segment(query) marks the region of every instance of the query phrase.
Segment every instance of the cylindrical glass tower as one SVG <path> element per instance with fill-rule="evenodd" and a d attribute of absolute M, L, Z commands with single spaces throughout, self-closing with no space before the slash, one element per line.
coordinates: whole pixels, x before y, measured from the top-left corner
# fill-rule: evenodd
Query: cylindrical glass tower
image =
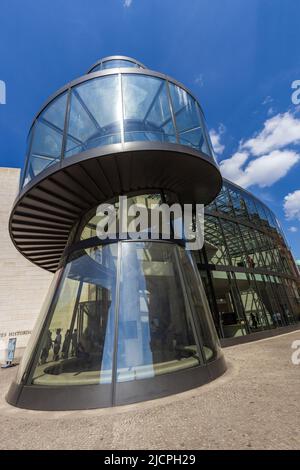
<path fill-rule="evenodd" d="M 21 407 L 37 409 L 81 409 L 129 403 L 171 394 L 206 383 L 225 371 L 225 365 L 200 277 L 191 253 L 186 250 L 184 241 L 175 239 L 133 240 L 119 235 L 103 241 L 97 232 L 98 204 L 109 201 L 118 209 L 118 196 L 125 195 L 144 208 L 149 208 L 149 201 L 209 204 L 219 192 L 222 180 L 214 156 L 201 107 L 191 93 L 182 85 L 165 75 L 148 70 L 139 62 L 128 57 L 116 56 L 103 59 L 94 65 L 86 75 L 70 83 L 52 96 L 35 118 L 29 134 L 27 156 L 21 179 L 21 187 L 10 218 L 11 237 L 18 250 L 35 264 L 56 274 L 15 380 L 7 396 L 9 402 Z"/>

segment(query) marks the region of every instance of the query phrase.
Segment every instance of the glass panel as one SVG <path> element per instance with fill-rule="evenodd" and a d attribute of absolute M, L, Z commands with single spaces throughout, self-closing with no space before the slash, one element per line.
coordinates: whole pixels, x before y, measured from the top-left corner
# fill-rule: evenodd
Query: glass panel
<path fill-rule="evenodd" d="M 241 297 L 243 305 L 250 330 L 252 332 L 260 331 L 269 327 L 267 320 L 263 303 L 253 277 L 252 275 L 247 275 L 243 273 L 236 273 L 237 283 Z"/>
<path fill-rule="evenodd" d="M 270 327 L 275 327 L 277 323 L 274 323 L 275 319 L 275 317 L 273 313 L 273 307 L 268 294 L 263 276 L 257 274 L 253 277 L 255 278 L 256 291 L 259 297 L 262 304 Z"/>
<path fill-rule="evenodd" d="M 96 65 L 94 68 L 93 67 L 89 73 L 91 73 L 96 72 L 101 70 L 101 64 Z"/>
<path fill-rule="evenodd" d="M 42 171 L 54 164 L 60 161 L 65 119 L 67 93 L 64 93 L 49 104 L 47 108 L 40 115 L 34 125 L 33 134 L 33 138 L 28 166 L 24 181 L 24 185 L 28 183 L 32 178 L 36 176 Z"/>
<path fill-rule="evenodd" d="M 221 229 L 220 222 L 219 218 L 211 216 L 206 215 L 204 222 L 205 246 L 206 251 L 208 260 L 209 263 L 219 265 L 231 265 L 228 255 L 222 230 Z"/>
<path fill-rule="evenodd" d="M 213 147 L 209 132 L 208 131 L 206 120 L 201 110 L 199 105 L 197 104 L 202 121 L 202 127 L 206 137 L 201 149 L 202 151 L 208 155 L 212 156 L 216 164 L 218 164 L 217 158 Z"/>
<path fill-rule="evenodd" d="M 120 286 L 120 300 L 117 365 L 117 378 L 119 382 L 152 377 L 196 366 L 201 362 L 193 329 L 190 320 L 189 307 L 185 298 L 185 288 L 182 282 L 176 257 L 177 245 L 155 242 L 123 242 L 122 247 L 122 262 Z"/>
<path fill-rule="evenodd" d="M 251 222 L 255 224 L 259 224 L 259 217 L 255 202 L 254 198 L 253 198 L 248 194 L 245 195 L 246 206 L 247 204 L 247 209 Z"/>
<path fill-rule="evenodd" d="M 111 75 L 111 76 L 94 79 L 87 82 L 72 89 L 71 103 L 65 155 L 67 157 L 95 147 L 121 142 L 121 105 L 119 81 L 118 75 Z"/>
<path fill-rule="evenodd" d="M 74 385 L 110 383 L 112 378 L 112 366 L 114 327 L 114 316 L 116 273 L 117 244 L 112 244 L 108 246 L 95 247 L 75 253 L 66 266 L 57 302 L 46 323 L 43 336 L 40 341 L 32 383 L 36 385 Z"/>
<path fill-rule="evenodd" d="M 127 60 L 121 59 L 115 59 L 107 61 L 106 61 L 101 64 L 101 68 L 102 70 L 112 68 L 124 68 L 129 67 L 136 68 L 140 68 L 139 65 L 133 62 Z"/>
<path fill-rule="evenodd" d="M 242 242 L 245 248 L 244 251 L 243 266 L 248 267 L 252 269 L 259 267 L 263 267 L 265 263 L 260 251 L 260 247 L 259 243 L 260 239 L 255 236 L 255 230 L 252 228 L 242 224 L 239 224 L 239 228 L 241 232 Z"/>
<path fill-rule="evenodd" d="M 25 173 L 27 161 L 29 160 L 30 155 L 31 145 L 33 133 L 34 125 L 33 125 L 27 137 L 26 144 L 26 155 L 25 159 L 24 164 L 21 169 L 19 184 L 20 184 L 20 190 L 25 184 Z M 23 180 L 24 178 L 24 182 Z"/>
<path fill-rule="evenodd" d="M 215 200 L 217 206 L 217 210 L 220 212 L 231 215 L 234 215 L 233 206 L 233 204 L 230 197 L 228 189 L 226 185 L 223 185 L 222 189 L 218 195 Z"/>
<path fill-rule="evenodd" d="M 227 187 L 229 194 L 233 207 L 233 209 L 235 216 L 248 222 L 249 222 L 249 215 L 248 213 L 244 195 L 245 195 L 245 193 L 237 188 L 231 185 L 226 182 L 225 184 L 223 185 Z"/>
<path fill-rule="evenodd" d="M 244 316 L 244 312 L 238 290 L 236 284 L 235 279 L 232 274 L 220 271 L 212 271 L 212 279 L 219 319 L 220 330 L 223 337 L 236 337 L 244 335 L 247 333 L 247 328 Z"/>
<path fill-rule="evenodd" d="M 176 142 L 176 136 L 173 124 L 166 87 L 166 82 L 160 79 L 142 75 L 122 75 L 123 98 L 124 108 L 124 135 L 125 141 L 149 141 Z"/>
<path fill-rule="evenodd" d="M 182 249 L 178 250 L 179 256 L 179 261 L 186 280 L 187 293 L 190 301 L 190 305 L 193 312 L 193 316 L 197 329 L 200 333 L 202 347 L 206 362 L 207 361 L 214 360 L 220 351 L 220 346 L 218 337 L 215 328 L 206 295 L 205 294 L 200 275 L 191 259 L 191 254 L 186 252 Z"/>
<path fill-rule="evenodd" d="M 239 228 L 238 224 L 228 221 L 224 219 L 220 219 L 221 225 L 225 238 L 229 256 L 231 260 L 231 264 L 234 266 L 243 267 L 247 267 L 247 258 L 243 242 Z"/>
<path fill-rule="evenodd" d="M 190 146 L 209 154 L 205 133 L 202 128 L 202 124 L 200 118 L 200 111 L 196 102 L 186 91 L 171 83 L 169 84 L 170 90 L 178 135 L 179 135 L 179 141 L 181 144 Z"/>
<path fill-rule="evenodd" d="M 90 73 L 107 69 L 114 68 L 126 68 L 130 67 L 135 68 L 140 68 L 142 67 L 132 61 L 121 59 L 112 59 L 114 60 L 109 60 L 99 64 L 95 66 L 95 67 L 91 69 Z"/>
<path fill-rule="evenodd" d="M 61 269 L 56 271 L 56 272 L 53 278 L 49 289 L 43 303 L 40 313 L 36 322 L 23 356 L 17 372 L 16 382 L 19 383 L 26 381 L 28 371 L 28 367 L 35 347 L 37 339 L 40 335 L 50 307 L 54 295 L 57 288 L 61 273 Z M 26 377 L 24 374 L 26 371 Z"/>

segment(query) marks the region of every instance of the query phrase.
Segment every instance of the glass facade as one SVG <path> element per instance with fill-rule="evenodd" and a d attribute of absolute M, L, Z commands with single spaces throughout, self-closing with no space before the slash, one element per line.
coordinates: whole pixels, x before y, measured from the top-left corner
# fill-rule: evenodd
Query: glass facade
<path fill-rule="evenodd" d="M 18 380 L 27 384 L 49 387 L 112 384 L 148 379 L 204 365 L 220 357 L 220 348 L 199 274 L 191 257 L 182 247 L 170 242 L 152 241 L 137 242 L 125 241 L 99 245 L 99 243 L 87 248 L 78 249 L 71 254 L 59 278 L 55 280 L 55 292 L 53 301 L 42 315 L 39 324 L 32 337 L 32 341 L 36 346 L 24 358 Z"/>
<path fill-rule="evenodd" d="M 249 193 L 225 180 L 223 187 L 217 199 L 205 208 L 204 231 L 205 244 L 201 252 L 193 252 L 203 283 L 216 326 L 220 337 L 238 336 L 291 324 L 299 320 L 300 316 L 299 276 L 292 256 L 286 244 L 283 233 L 278 222 L 269 208 Z M 76 240 L 84 240 L 97 236 L 96 227 L 100 219 L 92 209 L 80 222 Z M 141 195 L 128 198 L 128 208 L 133 204 L 143 205 L 149 210 L 153 204 L 159 204 L 175 195 L 156 193 L 147 195 Z M 119 209 L 118 203 L 114 206 Z"/>
<path fill-rule="evenodd" d="M 60 162 L 64 159 L 89 150 L 107 145 L 137 141 L 144 142 L 178 143 L 202 152 L 214 160 L 212 148 L 201 108 L 195 99 L 184 89 L 166 79 L 150 75 L 133 73 L 115 73 L 87 80 L 71 87 L 48 104 L 34 122 L 30 133 L 25 171 L 21 185 L 25 185 L 52 165 Z"/>
<path fill-rule="evenodd" d="M 32 179 L 52 165 L 59 162 L 61 158 L 61 154 L 64 131 L 65 114 L 67 99 L 67 93 L 65 92 L 54 100 L 40 115 L 35 122 L 34 126 L 31 130 L 30 135 L 29 144 L 24 181 L 24 186 Z"/>
<path fill-rule="evenodd" d="M 203 279 L 206 292 L 220 337 L 233 337 L 295 323 L 300 317 L 299 278 L 293 258 L 287 246 L 279 223 L 270 209 L 248 192 L 225 180 L 223 187 L 217 198 L 205 208 L 205 245 L 198 257 L 198 265 Z"/>

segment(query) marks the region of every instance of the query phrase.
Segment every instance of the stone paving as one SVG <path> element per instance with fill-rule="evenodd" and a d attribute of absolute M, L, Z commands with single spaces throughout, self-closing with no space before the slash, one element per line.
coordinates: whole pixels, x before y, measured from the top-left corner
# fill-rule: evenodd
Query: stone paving
<path fill-rule="evenodd" d="M 128 449 L 300 449 L 300 365 L 293 365 L 291 359 L 292 350 L 291 345 L 294 340 L 300 340 L 300 329 L 298 331 L 252 343 L 229 347 L 224 350 L 229 367 L 224 375 L 210 384 L 174 396 L 133 405 L 99 410 L 56 412 L 26 411 L 10 406 L 5 401 L 4 396 L 17 369 L 0 370 L 0 449 L 105 449 L 109 450 Z"/>

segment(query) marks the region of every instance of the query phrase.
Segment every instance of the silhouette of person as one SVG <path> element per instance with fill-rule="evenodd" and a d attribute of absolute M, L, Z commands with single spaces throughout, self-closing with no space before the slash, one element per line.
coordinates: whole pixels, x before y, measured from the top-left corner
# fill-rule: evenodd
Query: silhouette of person
<path fill-rule="evenodd" d="M 54 361 L 58 361 L 59 359 L 59 354 L 61 343 L 62 338 L 61 334 L 61 330 L 60 328 L 56 330 L 56 337 L 55 337 L 53 349 Z"/>
<path fill-rule="evenodd" d="M 72 345 L 71 355 L 73 356 L 77 354 L 77 346 L 78 342 L 77 333 L 77 329 L 74 329 L 74 330 L 71 337 Z"/>
<path fill-rule="evenodd" d="M 68 354 L 71 338 L 70 332 L 69 328 L 66 332 L 62 348 L 62 356 L 65 360 L 66 359 L 68 358 Z"/>
<path fill-rule="evenodd" d="M 256 315 L 252 312 L 251 312 L 250 316 L 253 328 L 256 329 L 257 329 L 258 325 L 258 323 Z"/>
<path fill-rule="evenodd" d="M 41 364 L 45 364 L 47 361 L 49 354 L 50 350 L 52 347 L 52 333 L 49 329 L 47 332 L 47 334 L 44 346 L 42 350 L 41 357 Z"/>

